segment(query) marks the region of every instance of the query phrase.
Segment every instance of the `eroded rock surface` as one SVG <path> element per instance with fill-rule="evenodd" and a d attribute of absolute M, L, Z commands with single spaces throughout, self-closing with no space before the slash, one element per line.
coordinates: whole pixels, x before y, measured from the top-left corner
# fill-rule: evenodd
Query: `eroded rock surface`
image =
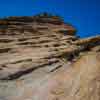
<path fill-rule="evenodd" d="M 43 16 L 23 17 L 11 17 L 3 19 L 0 20 L 0 100 L 100 100 L 100 78 L 99 80 L 100 74 L 100 36 L 92 37 L 85 39 L 81 39 L 75 35 L 76 30 L 70 25 L 69 24 L 65 24 L 60 18 L 56 16 L 52 16 L 42 15 Z"/>

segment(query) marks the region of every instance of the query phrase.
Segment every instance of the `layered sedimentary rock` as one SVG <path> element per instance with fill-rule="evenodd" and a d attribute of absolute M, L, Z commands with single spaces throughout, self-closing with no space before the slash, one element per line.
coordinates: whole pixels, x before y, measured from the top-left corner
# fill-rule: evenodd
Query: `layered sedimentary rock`
<path fill-rule="evenodd" d="M 11 17 L 3 19 L 0 20 L 0 100 L 99 100 L 100 98 L 100 84 L 99 80 L 100 74 L 99 75 L 100 67 L 100 36 L 92 37 L 84 39 L 80 39 L 79 37 L 75 35 L 76 29 L 70 25 L 63 22 L 59 17 L 55 16 L 47 16 L 46 14 L 41 16 L 25 17 Z"/>

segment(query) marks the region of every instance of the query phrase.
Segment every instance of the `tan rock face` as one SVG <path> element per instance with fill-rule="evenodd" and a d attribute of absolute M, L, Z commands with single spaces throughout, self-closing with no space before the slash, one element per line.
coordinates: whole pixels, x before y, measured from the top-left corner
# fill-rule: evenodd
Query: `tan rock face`
<path fill-rule="evenodd" d="M 75 35 L 76 30 L 71 26 L 69 24 L 65 24 L 61 19 L 55 16 L 51 16 L 43 15 L 39 16 L 38 14 L 38 16 L 28 17 L 11 17 L 4 19 L 0 20 L 0 100 L 99 100 L 100 98 L 99 90 L 100 90 L 99 76 L 100 66 L 100 36 L 93 37 L 85 39 L 80 39 L 76 36 Z"/>

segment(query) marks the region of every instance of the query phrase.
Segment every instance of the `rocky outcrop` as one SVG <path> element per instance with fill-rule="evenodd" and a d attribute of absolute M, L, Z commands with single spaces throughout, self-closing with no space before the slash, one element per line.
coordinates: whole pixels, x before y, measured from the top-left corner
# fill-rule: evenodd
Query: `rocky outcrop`
<path fill-rule="evenodd" d="M 49 16 L 46 14 L 42 14 L 44 15 L 40 15 L 29 17 L 23 16 L 25 17 L 11 17 L 3 19 L 0 20 L 0 100 L 95 100 L 93 99 L 98 100 L 100 99 L 99 89 L 100 90 L 99 76 L 100 66 L 100 36 L 92 37 L 84 39 L 81 39 L 75 35 L 76 29 L 70 25 L 69 24 L 65 24 L 58 16 Z"/>

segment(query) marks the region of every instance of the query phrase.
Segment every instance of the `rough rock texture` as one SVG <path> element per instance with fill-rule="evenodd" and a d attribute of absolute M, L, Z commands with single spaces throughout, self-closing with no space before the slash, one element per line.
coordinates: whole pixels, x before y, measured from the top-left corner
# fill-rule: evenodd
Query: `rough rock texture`
<path fill-rule="evenodd" d="M 38 15 L 39 16 L 27 17 L 11 17 L 3 19 L 0 20 L 0 100 L 100 100 L 100 36 L 92 37 L 85 39 L 81 39 L 75 35 L 76 30 L 70 25 L 69 24 L 65 24 L 60 18 L 56 16 Z"/>

